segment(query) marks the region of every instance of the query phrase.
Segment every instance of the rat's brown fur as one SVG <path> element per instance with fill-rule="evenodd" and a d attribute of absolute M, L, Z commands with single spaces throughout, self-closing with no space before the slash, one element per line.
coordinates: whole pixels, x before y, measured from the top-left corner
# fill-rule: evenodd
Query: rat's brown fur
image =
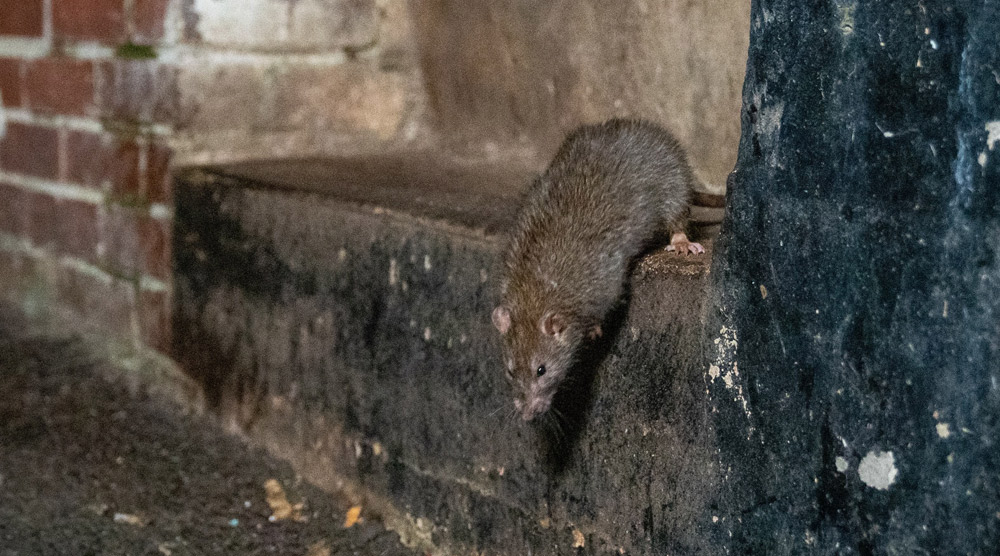
<path fill-rule="evenodd" d="M 554 395 L 571 370 L 585 341 L 600 335 L 604 320 L 623 296 L 633 262 L 643 252 L 668 236 L 679 253 L 701 252 L 700 245 L 689 243 L 684 233 L 694 177 L 681 146 L 669 132 L 647 121 L 614 119 L 601 124 L 580 127 L 568 135 L 547 169 L 537 178 L 527 194 L 526 203 L 506 249 L 501 304 L 493 311 L 493 322 L 505 339 L 507 375 L 517 393 L 515 404 L 526 421 L 547 411 Z"/>

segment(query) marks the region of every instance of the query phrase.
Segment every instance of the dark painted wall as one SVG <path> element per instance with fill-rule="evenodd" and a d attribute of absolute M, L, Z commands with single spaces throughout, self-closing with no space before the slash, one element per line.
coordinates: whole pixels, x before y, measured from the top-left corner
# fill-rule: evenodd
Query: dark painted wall
<path fill-rule="evenodd" d="M 711 392 L 719 426 L 722 468 L 730 470 L 720 498 L 719 542 L 737 553 L 778 554 L 997 554 L 1000 547 L 1000 261 L 1000 2 L 889 1 L 873 2 L 776 0 L 754 2 L 739 159 L 729 192 L 727 220 L 713 267 L 716 309 L 710 320 Z"/>

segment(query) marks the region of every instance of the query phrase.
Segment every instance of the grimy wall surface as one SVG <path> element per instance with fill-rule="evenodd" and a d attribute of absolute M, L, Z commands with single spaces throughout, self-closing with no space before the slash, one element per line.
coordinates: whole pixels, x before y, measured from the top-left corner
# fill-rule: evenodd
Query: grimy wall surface
<path fill-rule="evenodd" d="M 728 513 L 723 538 L 734 554 L 996 554 L 1000 545 L 1000 310 L 1000 153 L 1000 2 L 897 1 L 873 3 L 776 1 L 754 2 L 738 167 L 728 195 L 728 214 L 713 269 L 716 306 L 709 349 L 723 469 L 731 469 L 721 491 Z"/>
<path fill-rule="evenodd" d="M 449 143 L 509 143 L 529 146 L 547 158 L 566 131 L 582 122 L 596 121 L 613 116 L 641 116 L 667 124 L 688 148 L 702 179 L 721 186 L 734 163 L 739 131 L 738 115 L 747 48 L 748 2 L 724 0 L 666 1 L 630 0 L 617 2 L 566 0 L 539 2 L 528 0 L 436 0 L 411 3 L 432 121 Z"/>

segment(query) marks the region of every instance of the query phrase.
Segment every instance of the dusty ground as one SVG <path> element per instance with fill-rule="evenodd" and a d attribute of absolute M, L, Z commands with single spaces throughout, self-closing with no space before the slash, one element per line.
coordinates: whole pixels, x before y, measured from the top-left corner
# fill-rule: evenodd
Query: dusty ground
<path fill-rule="evenodd" d="M 97 370 L 105 363 L 92 359 L 77 340 L 57 340 L 27 333 L 21 319 L 0 307 L 0 556 L 29 555 L 210 555 L 395 556 L 416 554 L 400 546 L 397 537 L 370 520 L 343 528 L 349 505 L 297 479 L 290 467 L 226 435 L 205 419 L 183 416 L 174 408 L 148 398 L 131 396 L 123 386 L 107 382 Z M 301 502 L 301 519 L 272 520 L 264 484 L 276 479 L 291 506 Z"/>

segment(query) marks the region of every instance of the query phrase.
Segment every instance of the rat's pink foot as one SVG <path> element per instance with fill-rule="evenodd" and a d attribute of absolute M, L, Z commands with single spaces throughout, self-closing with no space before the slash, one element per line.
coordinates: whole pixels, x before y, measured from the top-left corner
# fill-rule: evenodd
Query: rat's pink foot
<path fill-rule="evenodd" d="M 670 245 L 666 249 L 682 255 L 693 254 L 700 254 L 705 252 L 704 248 L 701 244 L 694 242 L 690 242 L 686 235 L 682 232 L 672 234 Z"/>

